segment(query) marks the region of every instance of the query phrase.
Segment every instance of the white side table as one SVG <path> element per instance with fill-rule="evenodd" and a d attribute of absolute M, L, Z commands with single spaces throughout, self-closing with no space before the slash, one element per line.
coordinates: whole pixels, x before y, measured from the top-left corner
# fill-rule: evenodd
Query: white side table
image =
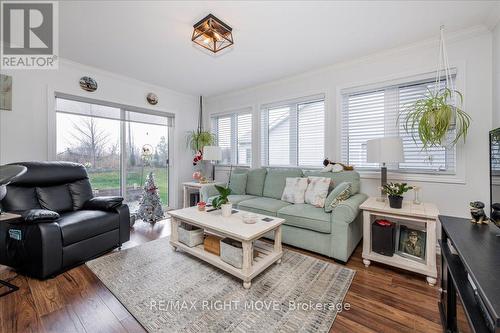
<path fill-rule="evenodd" d="M 217 182 L 202 183 L 196 182 L 184 182 L 183 185 L 183 208 L 186 208 L 190 206 L 190 200 L 189 195 L 194 192 L 194 193 L 199 192 L 199 191 L 203 186 L 216 185 L 225 185 L 225 183 Z"/>
<path fill-rule="evenodd" d="M 384 202 L 377 201 L 377 197 L 369 197 L 360 207 L 363 211 L 363 250 L 362 254 L 364 266 L 368 267 L 372 261 L 379 262 L 396 267 L 425 275 L 428 284 L 432 286 L 436 284 L 437 277 L 436 258 L 436 224 L 439 212 L 436 206 L 431 203 L 422 203 L 417 205 L 410 201 L 404 201 L 401 209 L 390 208 L 388 200 Z M 372 251 L 372 223 L 377 219 L 381 218 L 400 224 L 410 223 L 426 230 L 425 259 L 422 263 L 396 253 L 392 256 L 386 256 Z M 399 241 L 397 238 L 395 244 L 397 251 Z"/>

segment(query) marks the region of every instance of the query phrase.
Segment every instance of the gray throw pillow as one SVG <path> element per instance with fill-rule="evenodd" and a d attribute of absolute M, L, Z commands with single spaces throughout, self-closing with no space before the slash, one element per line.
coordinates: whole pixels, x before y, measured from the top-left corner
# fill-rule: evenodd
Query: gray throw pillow
<path fill-rule="evenodd" d="M 351 195 L 351 191 L 352 183 L 350 182 L 342 182 L 335 187 L 327 197 L 325 203 L 325 207 L 324 205 L 325 212 L 330 212 L 341 202 L 348 199 Z"/>
<path fill-rule="evenodd" d="M 234 174 L 234 173 L 231 175 L 229 187 L 231 190 L 231 194 L 236 195 L 242 195 L 246 194 L 247 174 Z"/>

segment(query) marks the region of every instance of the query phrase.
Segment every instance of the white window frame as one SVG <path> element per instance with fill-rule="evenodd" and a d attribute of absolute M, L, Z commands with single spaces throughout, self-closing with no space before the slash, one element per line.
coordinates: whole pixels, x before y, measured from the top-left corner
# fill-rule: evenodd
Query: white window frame
<path fill-rule="evenodd" d="M 168 149 L 169 153 L 168 160 L 168 189 L 169 193 L 168 197 L 168 201 L 166 209 L 177 206 L 178 196 L 177 198 L 178 186 L 176 181 L 177 177 L 175 165 L 176 157 L 174 148 L 175 114 L 162 110 L 152 110 L 119 103 L 105 101 L 72 94 L 65 93 L 55 90 L 52 86 L 47 86 L 47 114 L 48 118 L 47 127 L 48 134 L 47 143 L 47 160 L 57 160 L 57 120 L 56 99 L 60 98 L 87 103 L 119 108 L 121 113 L 124 113 L 124 110 L 148 114 L 158 115 L 171 118 L 172 124 L 168 132 Z M 125 155 L 121 154 L 120 167 L 121 182 L 120 191 L 124 188 L 126 178 L 124 164 L 125 166 Z M 125 123 L 123 120 L 120 125 L 121 131 L 120 135 L 123 142 L 125 133 L 124 130 Z"/>
<path fill-rule="evenodd" d="M 259 156 L 258 157 L 260 166 L 264 167 L 279 168 L 298 168 L 317 169 L 313 166 L 301 165 L 298 164 L 298 152 L 299 146 L 298 142 L 294 150 L 290 145 L 290 160 L 295 163 L 287 165 L 269 165 L 269 160 L 268 145 L 268 141 L 267 137 L 263 142 L 263 136 L 267 136 L 263 131 L 263 121 L 262 123 L 263 114 L 266 110 L 283 106 L 292 106 L 290 114 L 291 118 L 290 122 L 295 122 L 295 126 L 291 126 L 289 134 L 291 140 L 298 141 L 298 124 L 296 123 L 298 120 L 298 105 L 305 104 L 317 101 L 322 100 L 324 104 L 323 125 L 323 157 L 326 156 L 327 142 L 327 122 L 328 116 L 327 101 L 327 97 L 325 93 L 321 93 L 319 94 L 311 95 L 304 97 L 289 99 L 276 102 L 267 103 L 259 105 L 258 120 L 259 123 L 258 132 Z M 317 165 L 321 164 L 320 160 Z"/>
<path fill-rule="evenodd" d="M 244 107 L 229 111 L 225 111 L 217 113 L 211 113 L 209 116 L 210 129 L 213 134 L 215 130 L 214 126 L 216 119 L 220 117 L 231 117 L 231 136 L 230 140 L 231 144 L 231 159 L 230 163 L 225 163 L 217 162 L 217 166 L 228 166 L 251 167 L 255 162 L 255 152 L 254 148 L 255 134 L 255 123 L 254 118 L 255 116 L 252 107 Z M 250 148 L 251 146 L 251 161 L 249 164 L 245 163 L 239 163 L 238 158 L 238 146 L 237 119 L 238 115 L 250 115 L 251 119 L 250 123 L 251 125 L 251 134 L 250 132 L 251 143 Z M 218 138 L 216 137 L 215 143 L 217 144 Z"/>
<path fill-rule="evenodd" d="M 350 91 L 382 88 L 387 86 L 401 84 L 408 82 L 422 80 L 431 77 L 435 77 L 436 72 L 435 68 L 430 67 L 426 67 L 410 71 L 373 79 L 367 81 L 355 82 L 337 86 L 336 93 L 336 131 L 337 151 L 336 155 L 337 160 L 341 160 L 342 144 L 342 117 L 343 95 L 346 91 Z M 396 170 L 388 170 L 388 176 L 391 180 L 400 181 L 408 181 L 427 182 L 457 184 L 465 184 L 466 175 L 465 168 L 466 155 L 462 139 L 456 144 L 455 163 L 455 174 L 449 174 L 417 173 L 410 171 L 400 172 Z M 465 87 L 465 78 L 466 68 L 465 61 L 458 61 L 450 66 L 456 70 L 455 84 L 455 88 L 460 91 L 465 96 L 464 101 L 464 108 L 467 112 L 467 103 Z M 363 179 L 380 179 L 380 170 L 369 170 L 357 169 Z"/>

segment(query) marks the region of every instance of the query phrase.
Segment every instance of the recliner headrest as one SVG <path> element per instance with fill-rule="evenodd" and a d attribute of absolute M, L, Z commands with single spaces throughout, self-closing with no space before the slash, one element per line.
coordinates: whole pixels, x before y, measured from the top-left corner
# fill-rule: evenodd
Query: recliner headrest
<path fill-rule="evenodd" d="M 87 171 L 83 165 L 77 163 L 69 162 L 50 161 L 48 162 L 29 162 L 11 163 L 13 164 L 22 165 L 27 167 L 27 172 L 13 181 L 10 185 L 31 187 L 38 186 L 49 186 L 69 183 L 83 179 L 87 179 L 88 177 Z"/>

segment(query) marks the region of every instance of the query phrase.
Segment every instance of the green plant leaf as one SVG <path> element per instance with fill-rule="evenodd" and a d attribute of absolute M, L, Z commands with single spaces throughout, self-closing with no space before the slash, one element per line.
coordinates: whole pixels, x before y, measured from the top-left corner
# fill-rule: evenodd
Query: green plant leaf
<path fill-rule="evenodd" d="M 406 133 L 410 135 L 416 144 L 421 141 L 424 149 L 435 146 L 444 146 L 447 137 L 454 129 L 454 137 L 450 145 L 455 145 L 461 138 L 465 141 L 471 121 L 471 117 L 464 111 L 460 107 L 450 104 L 449 99 L 455 94 L 459 100 L 454 102 L 461 106 L 463 103 L 463 95 L 458 91 L 453 91 L 449 88 L 445 88 L 436 93 L 428 90 L 426 97 L 418 100 L 405 108 L 405 117 L 403 127 Z M 401 113 L 398 117 L 398 124 L 400 121 Z"/>
<path fill-rule="evenodd" d="M 194 131 L 189 131 L 187 134 L 187 147 L 189 148 L 194 152 L 202 151 L 204 146 L 208 146 L 213 144 L 215 141 L 215 137 L 212 133 L 207 131 L 203 131 L 193 130 Z"/>

